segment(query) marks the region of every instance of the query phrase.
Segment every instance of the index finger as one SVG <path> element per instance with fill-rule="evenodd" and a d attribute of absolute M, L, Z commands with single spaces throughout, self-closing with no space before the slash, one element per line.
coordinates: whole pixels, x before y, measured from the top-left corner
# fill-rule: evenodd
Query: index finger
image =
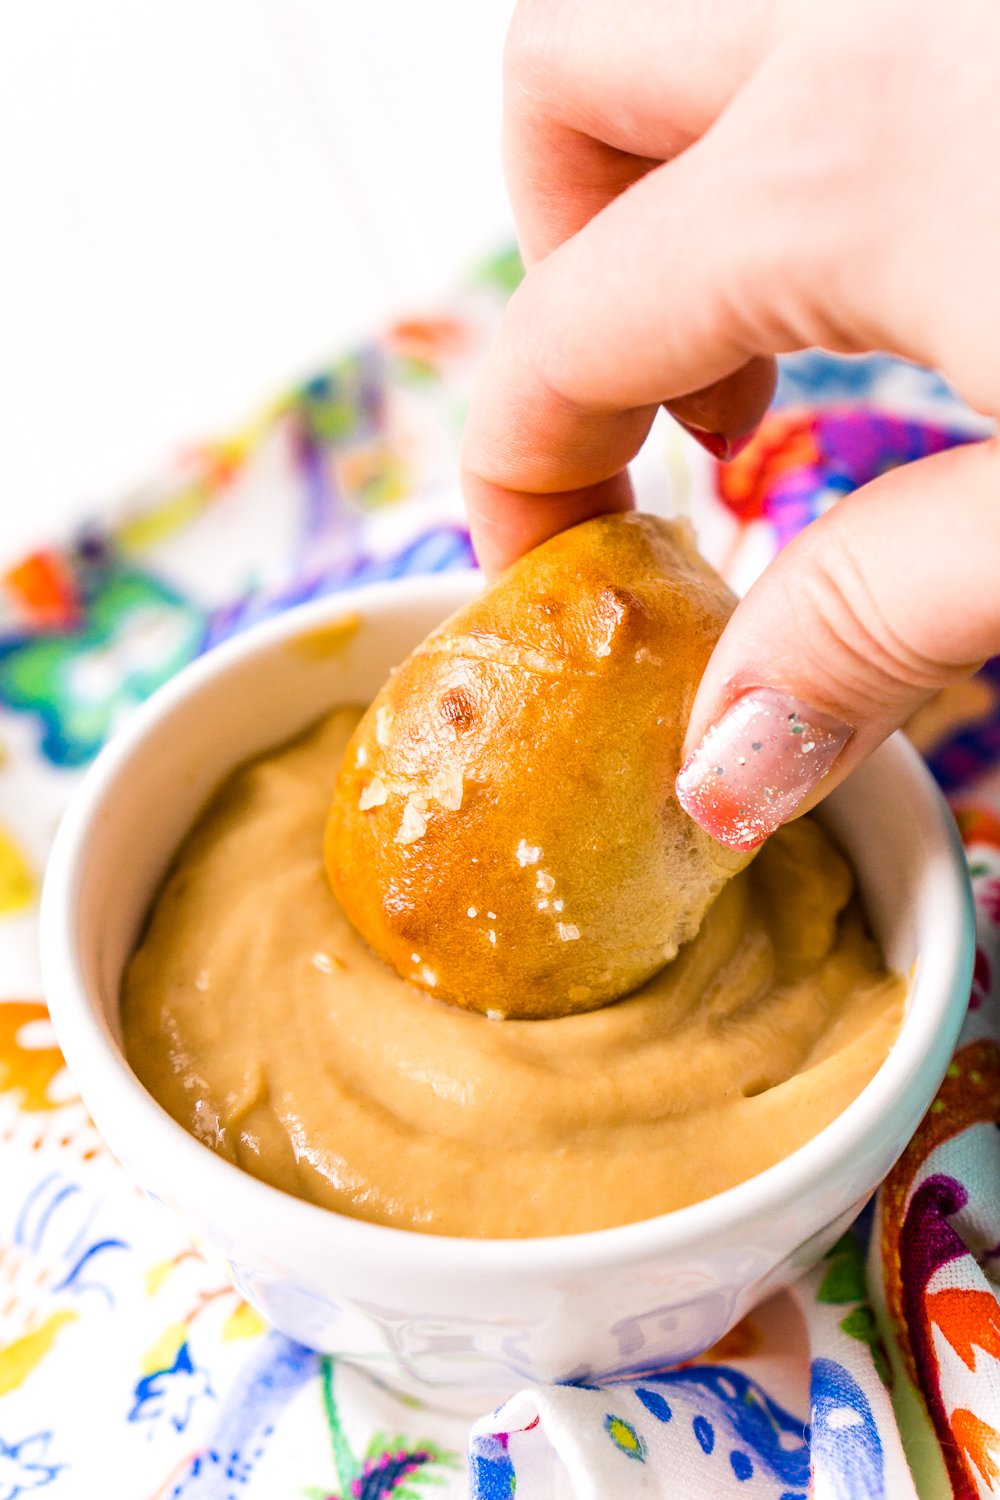
<path fill-rule="evenodd" d="M 729 216 L 718 213 L 716 189 L 745 145 L 744 111 L 736 110 L 678 159 L 646 175 L 529 272 L 510 303 L 470 404 L 463 445 L 464 485 L 476 550 L 487 573 L 498 571 L 528 546 L 601 510 L 620 510 L 632 503 L 624 468 L 642 445 L 658 405 L 719 384 L 739 370 L 755 401 L 769 398 L 773 354 L 789 346 L 787 328 L 763 297 L 774 278 L 770 235 L 750 231 L 763 212 L 758 183 L 747 182 L 732 211 L 745 227 L 737 244 Z M 789 297 L 804 254 L 780 272 Z"/>
<path fill-rule="evenodd" d="M 504 55 L 504 159 L 507 182 L 524 262 L 530 267 L 579 230 L 609 202 L 654 167 L 672 159 L 708 130 L 758 66 L 774 35 L 776 0 L 701 0 L 699 6 L 661 0 L 631 0 L 626 7 L 601 0 L 520 0 L 512 20 Z"/>

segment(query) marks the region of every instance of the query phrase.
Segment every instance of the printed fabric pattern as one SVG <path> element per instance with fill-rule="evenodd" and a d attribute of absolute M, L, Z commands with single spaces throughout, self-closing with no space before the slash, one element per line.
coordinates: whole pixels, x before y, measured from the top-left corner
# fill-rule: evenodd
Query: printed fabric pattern
<path fill-rule="evenodd" d="M 187 662 L 248 625 L 300 602 L 363 582 L 472 565 L 456 476 L 457 440 L 474 368 L 520 269 L 509 252 L 490 261 L 438 315 L 398 323 L 274 403 L 240 434 L 191 447 L 166 474 L 6 572 L 0 591 L 0 1500 L 291 1500 L 512 1500 L 614 1500 L 635 1495 L 690 1500 L 893 1500 L 1000 1495 L 1000 822 L 984 784 L 1000 758 L 1000 668 L 995 662 L 919 716 L 911 731 L 955 805 L 977 893 L 978 952 L 967 1024 L 939 1096 L 873 1206 L 793 1292 L 771 1299 L 696 1362 L 608 1385 L 531 1388 L 475 1422 L 397 1397 L 356 1370 L 266 1329 L 214 1258 L 136 1190 L 100 1141 L 65 1069 L 47 1016 L 37 965 L 37 896 L 53 827 L 82 770 L 137 704 Z M 711 559 L 742 588 L 789 537 L 845 494 L 891 466 L 983 435 L 984 427 L 933 374 L 882 358 L 846 362 L 813 353 L 784 361 L 777 400 L 758 437 L 730 468 L 719 470 L 663 417 L 635 468 L 644 508 L 690 513 Z"/>

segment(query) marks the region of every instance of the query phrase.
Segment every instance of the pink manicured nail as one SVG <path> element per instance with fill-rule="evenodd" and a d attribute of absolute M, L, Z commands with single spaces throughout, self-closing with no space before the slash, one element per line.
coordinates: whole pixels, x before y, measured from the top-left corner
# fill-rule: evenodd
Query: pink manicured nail
<path fill-rule="evenodd" d="M 719 462 L 728 463 L 747 447 L 755 435 L 754 431 L 734 439 L 723 434 L 707 431 L 678 418 L 679 425 Z"/>
<path fill-rule="evenodd" d="M 757 689 L 738 699 L 710 729 L 680 771 L 676 783 L 677 798 L 691 817 L 716 840 L 736 850 L 753 850 L 791 816 L 830 769 L 854 732 L 850 725 L 813 709 L 799 700 L 771 689 Z"/>

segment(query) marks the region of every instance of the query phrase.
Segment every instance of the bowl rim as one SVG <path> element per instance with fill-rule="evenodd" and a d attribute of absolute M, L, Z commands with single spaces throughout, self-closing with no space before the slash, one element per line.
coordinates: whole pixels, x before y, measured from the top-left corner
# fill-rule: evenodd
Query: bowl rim
<path fill-rule="evenodd" d="M 139 706 L 86 771 L 60 822 L 46 868 L 40 911 L 40 949 L 44 992 L 63 1056 L 99 1129 L 113 1107 L 134 1113 L 135 1135 L 153 1155 L 176 1160 L 176 1180 L 205 1179 L 197 1197 L 236 1195 L 249 1217 L 265 1227 L 280 1216 L 282 1239 L 329 1246 L 333 1253 L 399 1259 L 411 1271 L 530 1276 L 616 1265 L 725 1241 L 724 1231 L 770 1217 L 781 1203 L 800 1198 L 893 1114 L 906 1113 L 907 1085 L 921 1065 L 933 1057 L 939 1082 L 944 1077 L 965 1016 L 975 953 L 974 905 L 967 863 L 954 819 L 920 755 L 900 734 L 879 749 L 899 796 L 909 793 L 908 815 L 918 820 L 943 857 L 936 865 L 938 940 L 916 964 L 903 1023 L 887 1058 L 859 1095 L 833 1120 L 786 1157 L 748 1179 L 696 1203 L 632 1223 L 563 1235 L 501 1239 L 443 1235 L 358 1219 L 299 1198 L 248 1173 L 198 1141 L 155 1100 L 128 1066 L 85 982 L 76 950 L 76 915 L 86 869 L 87 838 L 117 782 L 141 752 L 146 736 L 191 694 L 250 657 L 339 615 L 405 608 L 408 601 L 440 598 L 444 607 L 461 605 L 481 579 L 475 569 L 371 583 L 322 597 L 260 621 L 185 666 Z"/>

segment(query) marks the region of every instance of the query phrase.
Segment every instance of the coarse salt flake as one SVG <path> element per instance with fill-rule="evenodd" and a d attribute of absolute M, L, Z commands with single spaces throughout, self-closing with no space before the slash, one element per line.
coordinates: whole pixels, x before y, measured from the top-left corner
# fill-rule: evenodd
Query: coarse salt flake
<path fill-rule="evenodd" d="M 438 802 L 440 806 L 448 810 L 460 810 L 462 803 L 464 786 L 462 773 L 459 768 L 449 772 L 442 772 L 433 781 L 429 789 L 429 796 Z"/>
<path fill-rule="evenodd" d="M 383 705 L 376 710 L 375 720 L 376 726 L 376 739 L 379 745 L 384 747 L 388 744 L 393 720 L 393 715 L 390 709 Z"/>
<path fill-rule="evenodd" d="M 556 926 L 557 935 L 561 941 L 571 941 L 580 939 L 580 929 L 574 924 L 566 924 L 559 922 Z"/>
<path fill-rule="evenodd" d="M 422 838 L 427 829 L 427 800 L 423 795 L 414 793 L 408 797 L 398 831 L 395 836 L 395 841 L 401 844 L 408 844 Z"/>
<path fill-rule="evenodd" d="M 518 863 L 523 867 L 536 864 L 541 856 L 543 850 L 537 846 L 531 846 L 522 837 L 515 852 Z"/>
<path fill-rule="evenodd" d="M 359 809 L 363 811 L 386 803 L 388 794 L 386 786 L 380 778 L 374 777 L 361 792 L 359 799 Z"/>

